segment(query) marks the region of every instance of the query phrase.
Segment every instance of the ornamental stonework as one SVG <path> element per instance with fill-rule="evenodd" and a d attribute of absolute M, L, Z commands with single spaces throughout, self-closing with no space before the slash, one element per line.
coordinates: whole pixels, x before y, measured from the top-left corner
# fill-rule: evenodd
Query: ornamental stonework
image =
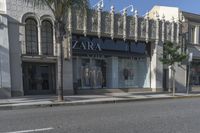
<path fill-rule="evenodd" d="M 92 10 L 89 12 L 90 16 L 89 19 L 88 17 L 89 23 L 91 25 L 88 25 L 88 29 L 92 32 L 97 32 L 98 26 L 98 15 L 96 10 Z"/>
<path fill-rule="evenodd" d="M 84 17 L 83 13 L 79 10 L 76 10 L 76 16 L 75 14 L 76 18 L 76 26 L 77 30 L 83 30 L 83 21 Z"/>
<path fill-rule="evenodd" d="M 144 19 L 139 19 L 139 25 L 141 25 L 139 29 L 140 29 L 140 36 L 141 38 L 145 38 L 146 36 L 146 20 Z"/>
<path fill-rule="evenodd" d="M 123 35 L 123 16 L 118 15 L 116 18 L 117 26 L 115 27 L 117 30 L 117 35 Z"/>
<path fill-rule="evenodd" d="M 150 20 L 150 38 L 155 39 L 156 37 L 156 30 L 157 26 L 156 25 L 156 21 L 152 20 Z"/>
<path fill-rule="evenodd" d="M 171 37 L 172 33 L 171 35 L 172 29 L 172 24 L 168 22 L 166 22 L 166 40 L 167 40 L 171 41 Z"/>
<path fill-rule="evenodd" d="M 128 17 L 128 20 L 129 24 L 128 22 L 129 31 L 129 35 L 130 37 L 134 37 L 135 33 L 135 18 L 133 17 Z"/>
<path fill-rule="evenodd" d="M 103 12 L 102 15 L 102 32 L 107 33 L 105 34 L 110 34 L 111 28 L 111 14 L 109 13 Z"/>

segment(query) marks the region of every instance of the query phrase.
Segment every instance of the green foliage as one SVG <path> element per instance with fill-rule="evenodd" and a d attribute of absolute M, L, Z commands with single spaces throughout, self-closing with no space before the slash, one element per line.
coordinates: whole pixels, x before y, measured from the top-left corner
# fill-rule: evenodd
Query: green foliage
<path fill-rule="evenodd" d="M 187 58 L 187 55 L 183 53 L 181 53 L 179 52 L 180 46 L 174 44 L 170 42 L 168 42 L 164 44 L 163 49 L 163 57 L 158 59 L 164 64 L 170 65 L 174 65 L 174 63 L 178 63 L 181 62 Z"/>

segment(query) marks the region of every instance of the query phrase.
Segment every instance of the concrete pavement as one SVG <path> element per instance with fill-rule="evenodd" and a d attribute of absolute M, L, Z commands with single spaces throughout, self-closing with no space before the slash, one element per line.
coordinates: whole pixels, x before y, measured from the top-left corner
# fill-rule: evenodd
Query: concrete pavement
<path fill-rule="evenodd" d="M 79 95 L 65 96 L 64 99 L 66 99 L 62 102 L 58 102 L 57 100 L 57 96 L 53 95 L 32 96 L 26 96 L 8 99 L 0 99 L 0 110 L 23 109 L 26 108 L 49 107 L 56 106 L 70 106 L 75 105 L 94 104 L 108 103 L 127 102 L 136 101 L 153 100 L 164 99 L 183 98 L 200 97 L 200 93 L 193 93 L 186 95 L 188 94 L 182 93 L 178 93 L 177 92 L 175 96 L 171 96 L 173 95 L 169 93 L 149 93 L 151 92 L 145 93 L 132 93 L 128 92 L 130 93 L 109 93 L 102 95 Z"/>

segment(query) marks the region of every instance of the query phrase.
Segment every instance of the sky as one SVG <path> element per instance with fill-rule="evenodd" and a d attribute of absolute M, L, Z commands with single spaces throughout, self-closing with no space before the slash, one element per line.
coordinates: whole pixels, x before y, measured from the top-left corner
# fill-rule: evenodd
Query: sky
<path fill-rule="evenodd" d="M 115 9 L 115 11 L 119 11 L 123 9 L 123 8 L 128 6 L 129 5 L 133 5 L 135 9 L 139 10 L 138 11 L 139 15 L 144 15 L 147 11 L 151 10 L 154 5 L 168 6 L 179 7 L 180 9 L 180 10 L 189 12 L 197 14 L 200 14 L 200 0 L 104 0 L 104 4 L 105 4 L 104 10 L 110 10 L 110 6 L 113 5 L 114 5 Z M 90 0 L 90 5 L 92 6 L 96 4 L 99 0 Z"/>

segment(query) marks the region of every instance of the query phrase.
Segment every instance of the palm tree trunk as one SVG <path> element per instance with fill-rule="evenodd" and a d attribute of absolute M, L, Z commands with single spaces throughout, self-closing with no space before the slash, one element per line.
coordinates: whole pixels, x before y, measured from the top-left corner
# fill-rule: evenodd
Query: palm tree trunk
<path fill-rule="evenodd" d="M 58 42 L 60 43 L 57 43 L 58 49 L 57 64 L 57 72 L 58 70 L 57 75 L 57 85 L 58 97 L 58 101 L 62 101 L 64 100 L 63 93 L 63 53 L 62 55 L 63 51 L 62 53 L 63 49 L 62 46 L 62 42 Z"/>
<path fill-rule="evenodd" d="M 63 42 L 62 44 L 63 36 L 62 37 L 60 29 L 61 24 L 58 23 L 56 29 L 56 34 L 57 50 L 57 89 L 58 97 L 58 101 L 62 101 L 64 100 L 63 91 Z"/>

